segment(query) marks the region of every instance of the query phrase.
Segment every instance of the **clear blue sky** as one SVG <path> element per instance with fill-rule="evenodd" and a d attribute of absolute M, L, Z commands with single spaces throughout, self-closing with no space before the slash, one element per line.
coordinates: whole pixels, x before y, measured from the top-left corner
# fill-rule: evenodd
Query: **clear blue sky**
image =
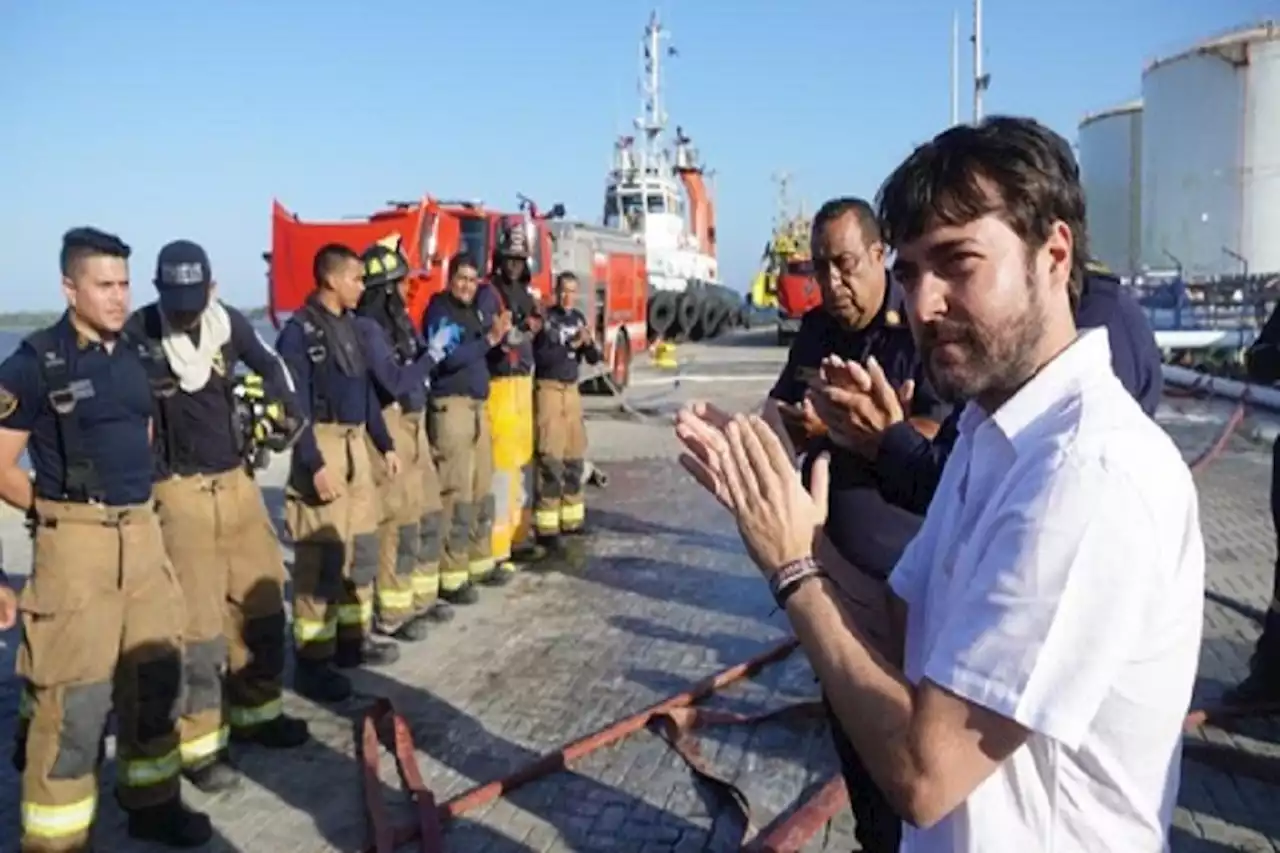
<path fill-rule="evenodd" d="M 116 231 L 134 246 L 135 300 L 149 301 L 155 251 L 170 238 L 194 238 L 208 248 L 225 297 L 240 305 L 264 304 L 264 263 L 273 195 L 304 217 L 323 218 L 366 213 L 387 199 L 408 199 L 425 191 L 513 208 L 517 191 L 548 204 L 562 200 L 576 218 L 596 220 L 613 139 L 637 113 L 637 45 L 652 4 L 646 0 L 488 0 L 484 2 L 173 0 L 18 0 L 0 10 L 0 311 L 60 307 L 55 255 L 62 230 L 85 222 Z M 669 117 L 691 134 L 717 176 L 721 268 L 729 285 L 744 288 L 767 236 L 775 200 L 770 174 L 784 168 L 795 173 L 796 191 L 812 205 L 835 193 L 871 194 L 897 160 L 948 122 L 950 13 L 958 8 L 967 39 L 971 9 L 963 0 L 656 0 L 680 55 L 668 63 Z M 1072 138 L 1081 115 L 1139 95 L 1143 61 L 1237 25 L 1280 14 L 1280 0 L 985 0 L 989 112 L 1032 114 Z M 961 75 L 971 69 L 965 41 Z"/>

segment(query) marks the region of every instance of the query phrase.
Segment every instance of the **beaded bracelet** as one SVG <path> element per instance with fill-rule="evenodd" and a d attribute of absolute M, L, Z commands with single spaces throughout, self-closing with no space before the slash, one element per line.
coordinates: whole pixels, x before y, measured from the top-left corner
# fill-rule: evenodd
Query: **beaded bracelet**
<path fill-rule="evenodd" d="M 811 556 L 793 561 L 785 565 L 769 579 L 770 589 L 779 607 L 785 609 L 786 600 L 799 589 L 807 579 L 820 576 L 825 574 L 820 564 Z"/>

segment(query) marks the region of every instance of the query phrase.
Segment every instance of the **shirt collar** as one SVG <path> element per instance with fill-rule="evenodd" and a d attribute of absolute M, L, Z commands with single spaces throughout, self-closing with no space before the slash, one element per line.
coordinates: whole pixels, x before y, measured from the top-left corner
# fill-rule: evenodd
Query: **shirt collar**
<path fill-rule="evenodd" d="M 1111 371 L 1111 353 L 1106 328 L 1095 328 L 1082 331 L 1072 343 L 1045 366 L 989 417 L 976 403 L 967 404 L 960 418 L 959 428 L 962 433 L 970 435 L 989 419 L 1010 444 L 1016 444 L 1019 436 L 1041 416 L 1090 377 L 1102 371 Z"/>

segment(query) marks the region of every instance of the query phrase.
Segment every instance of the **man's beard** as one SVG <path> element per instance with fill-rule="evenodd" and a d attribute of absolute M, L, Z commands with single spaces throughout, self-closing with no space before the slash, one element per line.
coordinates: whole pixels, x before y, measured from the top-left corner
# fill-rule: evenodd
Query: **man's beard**
<path fill-rule="evenodd" d="M 1044 317 L 1039 293 L 1028 279 L 1027 286 L 1028 299 L 1021 313 L 991 327 L 976 323 L 942 320 L 921 328 L 919 348 L 926 376 L 938 397 L 949 403 L 958 403 L 984 396 L 1008 397 L 1035 372 L 1035 349 L 1043 333 Z M 940 365 L 935 362 L 938 347 L 949 344 L 960 348 L 960 358 Z"/>

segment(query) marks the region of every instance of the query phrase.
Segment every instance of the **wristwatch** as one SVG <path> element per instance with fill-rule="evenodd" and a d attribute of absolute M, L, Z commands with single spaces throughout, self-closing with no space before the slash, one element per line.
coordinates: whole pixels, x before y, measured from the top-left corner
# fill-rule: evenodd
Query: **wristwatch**
<path fill-rule="evenodd" d="M 802 586 L 810 579 L 826 576 L 822 567 L 814 557 L 808 556 L 791 562 L 785 565 L 769 579 L 770 589 L 780 609 L 785 609 L 786 601 Z"/>

